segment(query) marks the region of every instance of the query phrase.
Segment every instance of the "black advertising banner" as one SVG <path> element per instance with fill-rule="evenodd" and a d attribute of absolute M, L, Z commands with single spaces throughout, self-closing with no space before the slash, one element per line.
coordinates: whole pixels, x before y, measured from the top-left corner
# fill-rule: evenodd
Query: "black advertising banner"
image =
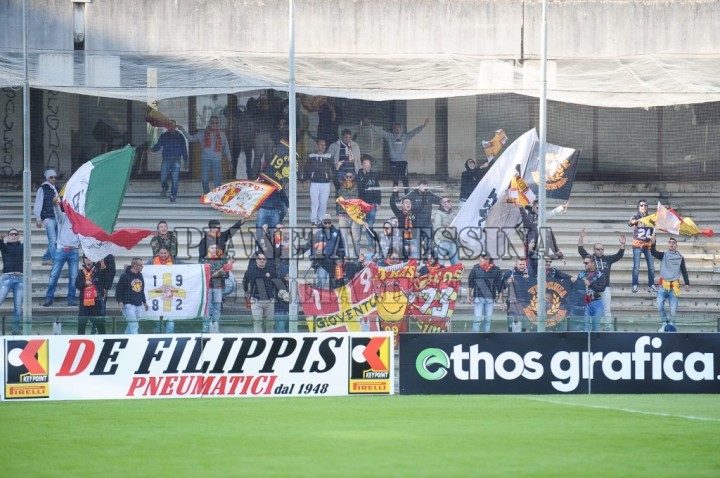
<path fill-rule="evenodd" d="M 508 394 L 597 393 L 720 393 L 720 355 L 720 334 L 686 334 L 586 333 L 568 332 L 562 333 L 528 334 L 495 333 L 491 334 L 401 334 L 399 364 L 400 394 Z"/>

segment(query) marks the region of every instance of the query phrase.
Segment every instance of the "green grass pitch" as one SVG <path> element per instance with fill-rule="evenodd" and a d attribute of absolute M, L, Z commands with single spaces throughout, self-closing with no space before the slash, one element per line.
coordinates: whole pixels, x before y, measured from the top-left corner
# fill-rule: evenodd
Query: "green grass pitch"
<path fill-rule="evenodd" d="M 720 399 L 713 395 L 616 395 L 552 396 L 414 396 L 248 399 L 200 399 L 0 403 L 0 477 L 156 477 L 373 476 L 423 477 L 474 476 L 693 477 L 720 476 Z"/>

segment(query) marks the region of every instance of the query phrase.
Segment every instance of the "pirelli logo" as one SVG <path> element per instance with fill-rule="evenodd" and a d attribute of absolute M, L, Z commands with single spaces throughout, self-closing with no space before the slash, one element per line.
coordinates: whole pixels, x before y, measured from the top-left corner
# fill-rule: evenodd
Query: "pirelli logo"
<path fill-rule="evenodd" d="M 48 398 L 50 393 L 49 380 L 49 341 L 45 339 L 35 339 L 31 340 L 6 340 L 6 353 L 4 358 L 5 374 L 5 399 Z"/>
<path fill-rule="evenodd" d="M 357 337 L 351 336 L 350 351 L 350 365 L 349 394 L 391 394 L 390 372 L 391 356 L 390 337 Z"/>

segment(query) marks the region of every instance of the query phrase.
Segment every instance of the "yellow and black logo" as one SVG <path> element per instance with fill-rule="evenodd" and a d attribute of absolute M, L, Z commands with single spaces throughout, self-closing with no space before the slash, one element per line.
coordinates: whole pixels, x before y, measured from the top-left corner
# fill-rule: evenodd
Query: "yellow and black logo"
<path fill-rule="evenodd" d="M 391 356 L 390 337 L 359 337 L 351 336 L 350 343 L 350 371 L 349 394 L 389 394 L 391 385 L 390 376 Z"/>
<path fill-rule="evenodd" d="M 6 340 L 5 371 L 5 399 L 49 398 L 49 341 L 45 339 L 37 339 L 33 340 Z"/>

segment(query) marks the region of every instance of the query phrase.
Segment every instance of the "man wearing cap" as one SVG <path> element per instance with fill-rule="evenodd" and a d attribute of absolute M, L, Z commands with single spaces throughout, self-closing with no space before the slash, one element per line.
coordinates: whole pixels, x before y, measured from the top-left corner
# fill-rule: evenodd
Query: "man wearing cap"
<path fill-rule="evenodd" d="M 361 234 L 362 230 L 362 226 L 353 220 L 342 206 L 336 202 L 336 211 L 339 221 L 340 229 L 345 233 L 350 233 L 352 240 L 352 244 L 348 244 L 348 250 L 353 250 L 358 251 L 360 247 Z M 358 199 L 359 195 L 358 186 L 353 172 L 347 171 L 344 176 L 336 185 L 336 199 L 342 198 L 346 200 Z"/>
<path fill-rule="evenodd" d="M 374 226 L 376 215 L 381 203 L 382 198 L 381 191 L 377 189 L 380 185 L 379 179 L 376 172 L 372 170 L 374 159 L 370 154 L 363 154 L 361 161 L 362 167 L 359 171 L 356 178 L 358 186 L 358 194 L 360 199 L 372 206 L 372 209 L 366 213 L 365 220 L 367 232 L 367 247 L 372 247 L 374 239 L 370 231 Z"/>
<path fill-rule="evenodd" d="M 0 306 L 12 290 L 14 303 L 12 325 L 12 334 L 17 335 L 21 333 L 21 325 L 23 294 L 23 244 L 20 240 L 20 235 L 17 229 L 13 228 L 8 231 L 8 234 L 0 233 L 0 252 L 2 256 L 3 264 L 3 273 L 0 279 Z"/>
<path fill-rule="evenodd" d="M 52 260 L 52 255 L 56 245 L 58 231 L 58 227 L 54 211 L 53 198 L 59 195 L 55 185 L 57 174 L 54 169 L 47 169 L 44 174 L 45 180 L 37 191 L 33 212 L 36 218 L 36 224 L 37 228 L 45 227 L 48 243 L 48 248 L 42 257 L 42 265 L 49 265 Z"/>
<path fill-rule="evenodd" d="M 502 288 L 502 275 L 500 270 L 494 263 L 493 259 L 487 252 L 483 252 L 480 256 L 479 261 L 472 269 L 468 278 L 468 302 L 474 303 L 474 319 L 472 325 L 472 332 L 481 332 L 481 322 L 482 324 L 482 331 L 486 333 L 490 332 L 491 323 L 495 299 Z"/>
<path fill-rule="evenodd" d="M 327 213 L 322 219 L 322 228 L 317 231 L 313 237 L 311 255 L 313 266 L 316 270 L 317 278 L 317 287 L 320 288 L 328 287 L 332 289 L 343 280 L 343 263 L 346 253 L 346 244 L 342 232 L 335 227 L 332 223 L 332 217 Z"/>
<path fill-rule="evenodd" d="M 210 245 L 217 245 L 217 255 L 223 255 L 228 258 L 233 257 L 228 254 L 228 243 L 233 235 L 240 229 L 244 222 L 242 219 L 238 221 L 227 230 L 223 232 L 221 226 L 220 221 L 216 219 L 211 219 L 208 223 L 208 230 L 205 234 L 198 247 L 199 257 L 198 262 L 203 262 L 203 258 L 207 257 L 207 252 Z M 225 281 L 225 288 L 223 294 L 224 297 L 230 295 L 236 288 L 236 280 L 231 270 Z"/>
<path fill-rule="evenodd" d="M 412 201 L 412 210 L 414 211 L 416 220 L 414 225 L 418 232 L 418 241 L 419 252 L 421 256 L 425 256 L 433 246 L 433 226 L 432 217 L 433 205 L 441 205 L 441 197 L 426 189 L 427 181 L 421 180 L 417 188 L 405 196 Z"/>
<path fill-rule="evenodd" d="M 77 290 L 75 286 L 76 279 L 79 272 L 79 254 L 80 240 L 78 235 L 73 231 L 71 222 L 62 209 L 58 195 L 53 200 L 55 209 L 54 210 L 58 225 L 58 233 L 56 246 L 53 255 L 53 262 L 48 285 L 45 301 L 41 306 L 48 307 L 53 304 L 56 287 L 64 264 L 67 262 L 69 279 L 68 287 L 67 302 L 67 306 L 77 306 L 78 304 L 76 297 Z"/>

